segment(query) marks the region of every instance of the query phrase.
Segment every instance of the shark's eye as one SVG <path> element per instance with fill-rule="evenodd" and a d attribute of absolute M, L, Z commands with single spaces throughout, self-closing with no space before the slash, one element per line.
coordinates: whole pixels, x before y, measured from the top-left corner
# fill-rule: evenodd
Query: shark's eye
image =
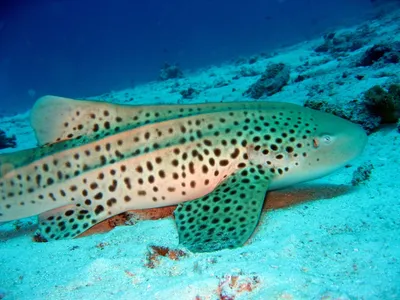
<path fill-rule="evenodd" d="M 331 136 L 329 135 L 323 135 L 322 137 L 322 141 L 326 144 L 330 144 L 332 141 L 333 140 Z"/>

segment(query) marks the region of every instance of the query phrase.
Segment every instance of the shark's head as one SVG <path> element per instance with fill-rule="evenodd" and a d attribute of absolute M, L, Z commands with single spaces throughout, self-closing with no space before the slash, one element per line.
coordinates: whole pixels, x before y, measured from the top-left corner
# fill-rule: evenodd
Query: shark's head
<path fill-rule="evenodd" d="M 326 175 L 344 166 L 359 155 L 365 147 L 367 140 L 367 136 L 362 127 L 346 120 L 333 115 L 305 108 L 298 108 L 286 122 L 288 128 L 279 151 L 269 162 L 277 176 L 271 181 L 271 188 L 279 188 L 291 185 L 296 183 L 315 179 Z"/>
<path fill-rule="evenodd" d="M 323 176 L 342 167 L 362 153 L 367 141 L 367 135 L 363 128 L 359 125 L 333 115 L 320 112 L 314 111 L 313 120 L 316 129 L 312 135 L 312 139 L 310 155 L 304 161 L 307 169 L 314 172 L 319 176 Z"/>

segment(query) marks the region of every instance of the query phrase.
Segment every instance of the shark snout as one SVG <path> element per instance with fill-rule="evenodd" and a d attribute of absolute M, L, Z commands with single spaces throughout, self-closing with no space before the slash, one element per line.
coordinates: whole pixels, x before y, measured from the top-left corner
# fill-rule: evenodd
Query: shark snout
<path fill-rule="evenodd" d="M 318 113 L 318 129 L 315 133 L 313 144 L 314 148 L 310 153 L 303 165 L 303 170 L 312 173 L 309 177 L 309 179 L 317 178 L 331 173 L 341 168 L 359 156 L 363 151 L 367 142 L 367 135 L 364 129 L 359 125 L 333 115 Z"/>
<path fill-rule="evenodd" d="M 365 131 L 360 125 L 351 123 L 351 125 L 350 123 L 351 128 L 349 128 L 345 134 L 346 138 L 347 136 L 343 149 L 348 155 L 347 160 L 349 161 L 359 156 L 363 151 L 367 143 L 368 138 L 366 133 Z"/>

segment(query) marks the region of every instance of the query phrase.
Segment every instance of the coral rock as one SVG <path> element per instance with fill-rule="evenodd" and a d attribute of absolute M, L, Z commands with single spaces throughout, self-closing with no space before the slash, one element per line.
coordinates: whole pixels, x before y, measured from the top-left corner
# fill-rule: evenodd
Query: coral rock
<path fill-rule="evenodd" d="M 245 95 L 255 99 L 258 99 L 264 95 L 270 96 L 280 91 L 288 82 L 290 78 L 290 73 L 289 69 L 285 64 L 281 63 L 272 64 L 267 67 L 266 70 L 258 81 L 252 85 L 250 87 L 244 94 Z"/>
<path fill-rule="evenodd" d="M 377 44 L 367 50 L 366 51 L 360 60 L 357 64 L 357 66 L 370 66 L 377 62 L 382 61 L 385 63 L 395 63 L 399 62 L 400 58 L 400 52 L 389 45 Z"/>
<path fill-rule="evenodd" d="M 351 101 L 343 105 L 338 105 L 332 104 L 326 101 L 307 100 L 303 106 L 330 113 L 351 121 L 355 123 L 359 124 L 365 129 L 368 134 L 375 130 L 379 127 L 381 121 L 380 117 L 372 114 L 368 109 L 365 104 L 360 101 L 356 100 Z"/>
<path fill-rule="evenodd" d="M 180 68 L 176 65 L 172 65 L 168 63 L 165 63 L 163 67 L 160 71 L 159 78 L 161 81 L 165 81 L 169 79 L 184 78 L 183 73 Z"/>
<path fill-rule="evenodd" d="M 9 148 L 15 148 L 17 145 L 16 141 L 16 137 L 15 136 L 7 137 L 5 132 L 2 130 L 0 130 L 0 149 Z"/>
<path fill-rule="evenodd" d="M 392 84 L 387 91 L 380 86 L 376 85 L 366 91 L 364 97 L 366 106 L 371 113 L 372 114 L 381 117 L 381 123 L 396 123 L 400 116 L 400 85 Z"/>
<path fill-rule="evenodd" d="M 374 168 L 374 167 L 371 162 L 366 162 L 361 166 L 356 169 L 356 171 L 354 171 L 353 176 L 351 183 L 353 186 L 357 186 L 368 181 Z"/>

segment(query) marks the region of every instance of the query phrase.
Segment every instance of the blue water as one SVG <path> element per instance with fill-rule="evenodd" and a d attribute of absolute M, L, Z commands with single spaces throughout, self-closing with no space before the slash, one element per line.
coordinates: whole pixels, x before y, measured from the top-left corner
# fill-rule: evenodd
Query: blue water
<path fill-rule="evenodd" d="M 288 45 L 320 35 L 333 26 L 347 25 L 365 17 L 372 5 L 370 0 L 337 0 L 333 1 L 311 0 L 249 0 L 245 1 L 211 0 L 146 0 L 142 1 L 128 0 L 101 1 L 92 0 L 0 0 L 0 112 L 22 111 L 30 108 L 35 100 L 42 95 L 51 94 L 73 97 L 84 97 L 104 93 L 112 90 L 131 87 L 141 83 L 157 79 L 159 70 L 165 61 L 179 64 L 184 70 L 195 69 L 224 62 L 239 56 L 271 51 L 282 45 Z"/>

